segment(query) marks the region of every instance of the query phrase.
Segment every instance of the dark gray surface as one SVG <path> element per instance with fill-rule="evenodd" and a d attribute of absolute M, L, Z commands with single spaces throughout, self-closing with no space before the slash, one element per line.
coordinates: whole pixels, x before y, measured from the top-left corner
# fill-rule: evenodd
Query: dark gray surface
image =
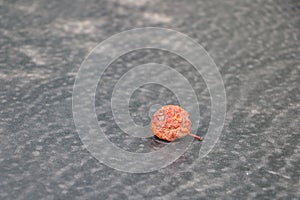
<path fill-rule="evenodd" d="M 224 1 L 160 1 L 156 0 L 92 1 L 2 1 L 0 3 L 0 150 L 0 199 L 137 199 L 150 198 L 161 199 L 240 198 L 281 199 L 300 199 L 300 88 L 300 56 L 299 52 L 300 2 L 295 0 L 279 1 L 234 0 Z M 72 97 L 72 88 L 77 70 L 86 55 L 97 43 L 118 32 L 144 26 L 166 27 L 185 33 L 203 45 L 215 61 L 221 73 L 226 87 L 228 112 L 224 129 L 219 141 L 211 153 L 203 159 L 198 158 L 197 152 L 201 144 L 195 141 L 190 149 L 178 160 L 168 167 L 155 172 L 144 174 L 131 174 L 117 171 L 102 164 L 92 157 L 82 144 L 77 134 L 72 117 L 71 103 Z M 149 51 L 142 51 L 125 56 L 114 63 L 105 76 L 112 83 L 131 66 L 152 61 L 168 64 L 179 70 L 191 81 L 199 96 L 202 121 L 198 134 L 205 136 L 209 121 L 210 103 L 209 96 L 202 79 L 197 79 L 184 61 L 165 52 Z M 97 115 L 113 142 L 127 150 L 142 152 L 150 149 L 137 147 L 141 142 L 157 148 L 161 145 L 151 139 L 140 141 L 127 141 L 113 123 L 109 109 L 105 104 L 109 99 L 110 87 L 106 90 L 99 89 L 96 98 Z M 150 99 L 159 91 L 160 96 L 159 101 L 172 103 L 176 101 L 170 92 L 157 86 L 147 86 L 135 93 L 130 108 L 137 123 L 148 123 L 147 108 L 158 99 Z"/>

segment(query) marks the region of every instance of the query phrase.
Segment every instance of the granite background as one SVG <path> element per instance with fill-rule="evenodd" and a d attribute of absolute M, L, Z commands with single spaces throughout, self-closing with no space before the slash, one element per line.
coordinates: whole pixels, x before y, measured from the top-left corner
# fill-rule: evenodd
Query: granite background
<path fill-rule="evenodd" d="M 230 199 L 300 199 L 300 51 L 300 0 L 247 0 L 243 1 L 233 0 L 220 1 L 140 0 L 114 0 L 34 1 L 0 0 L 0 182 L 0 199 L 209 199 L 213 198 Z M 198 158 L 199 142 L 195 141 L 189 150 L 173 164 L 158 171 L 142 174 L 133 174 L 117 171 L 98 162 L 84 147 L 76 131 L 72 116 L 72 91 L 77 71 L 88 52 L 101 41 L 118 32 L 134 28 L 152 26 L 169 28 L 185 33 L 204 46 L 216 63 L 224 80 L 227 97 L 227 114 L 225 126 L 217 144 L 209 155 L 202 159 Z M 126 150 L 141 152 L 149 151 L 147 143 L 158 149 L 165 144 L 151 138 L 140 141 L 124 136 L 115 124 L 108 106 L 112 86 L 125 71 L 139 64 L 150 62 L 157 62 L 167 64 L 177 69 L 190 80 L 198 95 L 202 120 L 197 134 L 204 136 L 210 120 L 210 97 L 201 77 L 195 77 L 191 66 L 182 59 L 168 53 L 157 50 L 142 50 L 124 56 L 114 62 L 105 75 L 108 84 L 98 88 L 95 102 L 98 119 L 111 141 Z M 133 119 L 139 124 L 149 124 L 148 109 L 155 103 L 176 103 L 176 99 L 170 90 L 157 85 L 146 85 L 134 93 L 130 106 Z"/>

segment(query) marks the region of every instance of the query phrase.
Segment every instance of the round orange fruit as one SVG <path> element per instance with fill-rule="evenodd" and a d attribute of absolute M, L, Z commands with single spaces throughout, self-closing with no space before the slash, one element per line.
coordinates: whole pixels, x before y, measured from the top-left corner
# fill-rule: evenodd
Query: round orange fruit
<path fill-rule="evenodd" d="M 196 135 L 190 133 L 190 131 L 192 123 L 190 119 L 189 118 L 189 113 L 179 106 L 175 105 L 166 105 L 161 108 L 154 113 L 151 124 L 151 128 L 154 135 L 163 140 L 170 141 L 170 142 L 183 137 L 187 135 L 189 135 L 201 141 L 203 138 Z"/>

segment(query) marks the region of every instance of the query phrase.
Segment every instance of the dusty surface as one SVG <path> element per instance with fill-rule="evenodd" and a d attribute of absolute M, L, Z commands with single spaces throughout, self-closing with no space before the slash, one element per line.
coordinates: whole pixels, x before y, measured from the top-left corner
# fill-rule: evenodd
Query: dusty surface
<path fill-rule="evenodd" d="M 7 199 L 154 199 L 205 199 L 216 198 L 239 199 L 244 198 L 283 199 L 300 199 L 300 118 L 300 57 L 299 52 L 300 30 L 300 2 L 295 0 L 279 1 L 266 0 L 188 1 L 129 0 L 119 1 L 112 0 L 102 1 L 45 1 L 8 1 L 0 0 L 0 187 L 0 199 Z M 153 26 L 166 27 L 185 33 L 203 45 L 216 62 L 224 81 L 227 95 L 227 118 L 221 137 L 213 150 L 207 157 L 199 159 L 197 152 L 201 146 L 196 140 L 190 149 L 178 160 L 168 167 L 155 172 L 143 174 L 130 174 L 114 170 L 98 162 L 84 147 L 76 131 L 72 117 L 72 89 L 77 70 L 87 54 L 97 43 L 118 32 L 143 26 Z M 183 60 L 166 52 L 146 50 L 123 56 L 111 65 L 104 78 L 107 82 L 96 94 L 96 105 L 99 122 L 112 142 L 128 151 L 147 152 L 150 142 L 156 149 L 162 145 L 151 139 L 135 140 L 123 134 L 114 123 L 108 106 L 112 87 L 121 75 L 131 67 L 141 63 L 156 62 L 168 64 L 181 72 L 187 77 L 197 92 L 200 104 L 201 122 L 198 135 L 205 136 L 210 118 L 210 101 L 208 92 L 202 79 L 194 76 L 191 66 Z M 146 124 L 151 122 L 147 112 L 153 104 L 167 104 L 176 103 L 176 98 L 169 90 L 157 85 L 147 85 L 134 93 L 130 106 L 130 111 L 137 124 Z"/>

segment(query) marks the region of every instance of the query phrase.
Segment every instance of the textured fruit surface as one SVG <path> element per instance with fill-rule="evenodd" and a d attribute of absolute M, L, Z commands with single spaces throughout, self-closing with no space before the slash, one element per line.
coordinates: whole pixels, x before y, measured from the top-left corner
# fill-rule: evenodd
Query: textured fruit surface
<path fill-rule="evenodd" d="M 167 105 L 162 107 L 162 108 L 155 112 L 152 119 L 151 128 L 154 135 L 161 139 L 169 141 L 172 141 L 178 138 L 184 137 L 185 135 L 190 134 L 191 124 L 192 124 L 189 118 L 189 113 L 179 106 L 175 105 Z"/>

